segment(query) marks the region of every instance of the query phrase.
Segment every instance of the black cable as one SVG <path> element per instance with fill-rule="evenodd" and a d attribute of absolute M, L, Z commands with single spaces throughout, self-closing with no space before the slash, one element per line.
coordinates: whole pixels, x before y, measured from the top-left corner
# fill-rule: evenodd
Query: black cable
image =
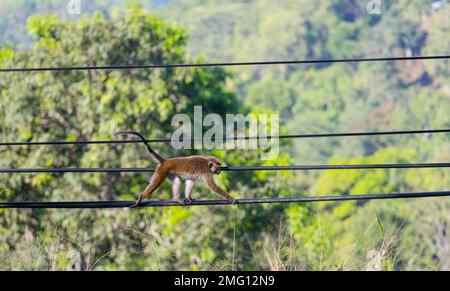
<path fill-rule="evenodd" d="M 330 196 L 298 197 L 257 198 L 241 199 L 236 200 L 236 204 L 251 204 L 274 203 L 291 203 L 324 202 L 339 201 L 362 200 L 398 199 L 413 198 L 450 197 L 450 191 L 437 191 L 435 192 L 414 192 L 390 194 L 376 194 L 354 195 Z M 135 201 L 82 201 L 78 202 L 0 202 L 0 209 L 9 208 L 54 208 L 79 209 L 84 208 L 88 209 L 99 208 L 125 208 L 134 205 Z M 156 207 L 183 206 L 174 201 L 143 201 L 140 207 Z M 195 200 L 187 206 L 225 205 L 232 204 L 226 200 Z"/>
<path fill-rule="evenodd" d="M 313 134 L 296 134 L 290 135 L 268 136 L 264 138 L 271 139 L 292 139 L 313 138 L 336 137 L 366 136 L 389 135 L 398 135 L 421 134 L 446 133 L 450 133 L 450 129 L 428 129 L 424 130 L 413 130 L 391 131 L 365 132 L 349 132 L 335 133 Z M 141 143 L 144 141 L 140 140 L 92 140 L 90 141 L 54 141 L 32 142 L 0 142 L 0 146 L 22 146 L 59 145 L 77 145 L 100 144 L 118 144 Z M 261 139 L 261 137 L 224 137 L 223 140 L 244 140 Z M 171 138 L 156 138 L 154 139 L 145 139 L 145 142 L 152 142 L 156 143 L 171 142 Z M 189 140 L 202 140 L 202 138 L 192 138 Z"/>
<path fill-rule="evenodd" d="M 426 168 L 450 168 L 450 163 L 416 163 L 414 164 L 367 164 L 345 165 L 305 165 L 283 166 L 231 166 L 221 167 L 222 171 L 234 172 L 249 171 L 275 171 L 298 170 L 306 171 L 313 170 L 339 170 L 362 169 L 403 169 Z M 95 173 L 95 172 L 99 173 L 103 172 L 110 173 L 133 172 L 155 172 L 155 167 L 148 167 L 146 168 L 6 168 L 0 169 L 0 173 Z"/>
<path fill-rule="evenodd" d="M 308 64 L 337 63 L 362 62 L 400 61 L 415 60 L 430 60 L 449 59 L 450 55 L 434 55 L 430 56 L 393 57 L 367 58 L 343 59 L 306 60 L 280 61 L 267 61 L 245 62 L 200 63 L 184 64 L 165 64 L 129 65 L 101 66 L 80 66 L 58 67 L 26 68 L 4 68 L 0 69 L 0 73 L 15 72 L 30 72 L 53 71 L 93 70 L 118 70 L 141 69 L 179 68 L 194 67 L 208 67 L 241 66 L 279 65 Z"/>

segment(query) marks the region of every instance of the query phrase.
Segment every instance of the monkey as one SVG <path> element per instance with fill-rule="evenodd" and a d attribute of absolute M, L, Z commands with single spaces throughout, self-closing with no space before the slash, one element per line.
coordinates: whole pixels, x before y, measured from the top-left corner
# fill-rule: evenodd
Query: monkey
<path fill-rule="evenodd" d="M 151 148 L 149 144 L 141 133 L 134 131 L 118 131 L 114 135 L 134 135 L 140 138 L 144 143 L 153 160 L 158 164 L 153 175 L 144 191 L 140 194 L 136 202 L 130 207 L 133 208 L 139 207 L 142 201 L 160 187 L 161 184 L 167 179 L 172 180 L 172 186 L 173 200 L 182 205 L 188 205 L 192 203 L 192 192 L 194 185 L 197 180 L 203 180 L 212 191 L 218 194 L 234 205 L 237 201 L 224 190 L 218 186 L 213 176 L 221 174 L 221 161 L 217 158 L 213 156 L 204 156 L 198 155 L 183 157 L 168 158 L 166 159 L 162 157 Z M 184 201 L 180 199 L 179 190 L 182 181 L 185 181 L 185 197 Z"/>

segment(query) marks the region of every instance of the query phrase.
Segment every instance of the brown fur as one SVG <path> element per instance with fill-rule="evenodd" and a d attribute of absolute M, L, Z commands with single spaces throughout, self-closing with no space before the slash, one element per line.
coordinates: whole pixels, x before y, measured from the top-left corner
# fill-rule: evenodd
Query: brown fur
<path fill-rule="evenodd" d="M 201 180 L 205 181 L 209 188 L 232 203 L 235 203 L 235 199 L 217 185 L 214 178 L 214 174 L 220 174 L 221 161 L 215 157 L 211 156 L 197 156 L 180 157 L 164 159 L 155 152 L 148 144 L 145 139 L 140 133 L 132 131 L 123 131 L 116 134 L 131 134 L 139 136 L 146 144 L 148 150 L 154 160 L 159 164 L 148 185 L 139 197 L 135 204 L 132 206 L 133 208 L 139 206 L 141 202 L 159 188 L 162 183 L 168 178 L 172 180 L 173 200 L 183 204 L 192 202 L 192 187 L 197 180 Z M 185 201 L 182 201 L 179 196 L 179 187 L 182 180 L 186 181 Z"/>

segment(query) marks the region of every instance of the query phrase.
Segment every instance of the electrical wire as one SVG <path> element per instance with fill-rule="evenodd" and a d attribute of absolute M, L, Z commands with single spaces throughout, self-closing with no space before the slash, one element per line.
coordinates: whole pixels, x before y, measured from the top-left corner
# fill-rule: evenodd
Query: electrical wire
<path fill-rule="evenodd" d="M 425 134 L 450 133 L 450 129 L 425 129 L 423 130 L 413 130 L 391 131 L 386 131 L 354 132 L 329 133 L 317 134 L 297 134 L 260 137 L 223 137 L 223 140 L 250 140 L 266 138 L 267 139 L 301 139 L 314 138 L 337 137 L 375 136 L 386 135 L 402 135 Z M 50 141 L 24 142 L 20 141 L 0 142 L 0 146 L 32 146 L 55 145 L 78 145 L 101 144 L 123 144 L 142 143 L 142 140 L 88 140 L 86 141 Z M 154 143 L 162 143 L 171 142 L 171 138 L 156 138 L 154 139 L 146 139 L 145 142 Z M 199 140 L 203 140 L 203 138 L 191 138 L 192 141 Z"/>
<path fill-rule="evenodd" d="M 357 58 L 335 59 L 312 60 L 270 61 L 238 62 L 203 63 L 179 64 L 134 64 L 122 65 L 88 66 L 49 67 L 11 68 L 1 68 L 0 73 L 19 72 L 31 72 L 54 71 L 81 71 L 104 70 L 119 70 L 142 69 L 182 68 L 197 67 L 216 67 L 239 66 L 250 66 L 273 65 L 284 65 L 307 64 L 339 63 L 370 62 L 401 61 L 430 60 L 436 60 L 449 59 L 450 55 L 431 55 L 429 56 L 392 57 L 366 58 Z"/>
<path fill-rule="evenodd" d="M 236 205 L 248 204 L 298 203 L 321 202 L 344 201 L 376 200 L 387 199 L 425 198 L 438 197 L 446 197 L 450 196 L 450 191 L 435 191 L 433 192 L 412 192 L 388 194 L 375 194 L 353 195 L 298 197 L 255 198 L 241 199 L 236 200 Z M 125 208 L 134 205 L 135 201 L 78 201 L 76 202 L 0 202 L 0 209 L 11 208 L 44 208 L 67 209 L 84 209 L 107 208 Z M 231 203 L 226 200 L 195 200 L 188 205 L 182 205 L 174 201 L 143 201 L 140 207 L 158 207 L 181 206 L 196 206 L 219 205 L 230 205 Z"/>
<path fill-rule="evenodd" d="M 319 170 L 341 170 L 362 169 L 360 170 L 369 169 L 406 169 L 429 168 L 450 168 L 450 163 L 415 163 L 413 164 L 366 164 L 344 165 L 304 165 L 282 166 L 228 166 L 219 168 L 223 171 L 228 172 L 257 171 L 293 171 L 298 170 L 302 171 Z M 4 168 L 0 169 L 0 173 L 103 173 L 142 172 L 155 172 L 155 167 L 141 167 L 139 168 Z"/>

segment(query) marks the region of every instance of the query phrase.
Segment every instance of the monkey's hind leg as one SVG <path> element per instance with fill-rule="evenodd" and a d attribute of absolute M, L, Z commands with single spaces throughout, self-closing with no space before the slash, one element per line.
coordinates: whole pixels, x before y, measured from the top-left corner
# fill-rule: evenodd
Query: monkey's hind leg
<path fill-rule="evenodd" d="M 184 202 L 180 199 L 179 190 L 181 184 L 181 180 L 180 177 L 176 176 L 171 179 L 172 180 L 172 186 L 173 200 L 180 204 L 184 205 Z M 171 178 L 170 175 L 168 176 Z"/>
<path fill-rule="evenodd" d="M 166 178 L 168 174 L 168 172 L 163 171 L 158 167 L 152 177 L 149 184 L 148 185 L 145 189 L 140 195 L 138 199 L 135 204 L 131 206 L 131 208 L 135 208 L 139 206 L 143 200 L 154 192 L 162 183 Z"/>

